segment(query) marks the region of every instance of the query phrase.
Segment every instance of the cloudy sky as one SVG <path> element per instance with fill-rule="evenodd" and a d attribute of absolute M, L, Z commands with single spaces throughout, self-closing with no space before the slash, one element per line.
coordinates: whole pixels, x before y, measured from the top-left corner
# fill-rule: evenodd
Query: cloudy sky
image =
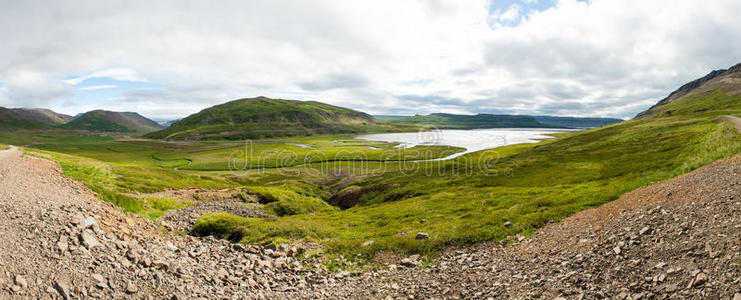
<path fill-rule="evenodd" d="M 0 0 L 0 107 L 47 107 L 70 115 L 98 108 L 120 111 L 135 111 L 156 119 L 174 119 L 232 99 L 261 96 L 320 101 L 377 114 L 406 115 L 436 112 L 541 114 L 630 118 L 681 85 L 714 69 L 727 68 L 741 61 L 741 27 L 738 22 L 741 0 L 588 0 L 384 0 L 362 1 L 349 0 L 183 1 L 30 1 Z"/>

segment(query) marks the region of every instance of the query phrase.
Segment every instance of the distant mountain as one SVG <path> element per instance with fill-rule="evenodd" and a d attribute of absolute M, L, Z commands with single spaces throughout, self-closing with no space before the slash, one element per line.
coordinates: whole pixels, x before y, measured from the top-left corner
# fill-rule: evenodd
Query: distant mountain
<path fill-rule="evenodd" d="M 37 122 L 51 126 L 54 126 L 65 123 L 73 119 L 73 117 L 68 115 L 60 114 L 48 109 L 36 108 L 16 108 L 11 109 L 24 119 Z"/>
<path fill-rule="evenodd" d="M 147 133 L 158 130 L 162 128 L 159 124 L 136 113 L 130 112 L 116 112 L 100 110 L 95 110 L 83 114 L 65 124 L 58 127 L 60 128 L 78 130 L 85 130 L 107 132 L 119 132 L 142 133 Z"/>
<path fill-rule="evenodd" d="M 375 118 L 365 113 L 314 101 L 301 101 L 258 97 L 236 100 L 212 107 L 173 123 L 169 128 L 145 135 L 146 137 L 161 139 L 236 139 L 310 135 L 317 134 L 358 133 L 377 131 L 386 131 L 396 127 L 377 122 Z"/>
<path fill-rule="evenodd" d="M 173 124 L 182 119 L 177 119 L 173 120 L 160 120 L 156 121 L 158 124 L 164 128 L 170 127 Z"/>
<path fill-rule="evenodd" d="M 552 127 L 539 122 L 533 116 L 506 115 L 483 114 L 471 115 L 463 115 L 440 113 L 434 113 L 429 115 L 417 115 L 403 118 L 395 117 L 381 117 L 378 119 L 389 124 L 404 125 L 411 125 L 423 127 L 435 127 L 441 129 L 465 129 L 488 128 L 539 128 Z"/>
<path fill-rule="evenodd" d="M 652 117 L 666 117 L 675 115 L 690 114 L 704 114 L 704 113 L 717 115 L 718 113 L 737 114 L 741 108 L 741 63 L 727 69 L 715 70 L 704 76 L 688 83 L 682 86 L 677 90 L 672 93 L 647 110 L 638 114 L 635 119 L 640 119 Z"/>
<path fill-rule="evenodd" d="M 604 118 L 557 117 L 548 116 L 508 115 L 481 114 L 473 115 L 463 115 L 439 113 L 434 113 L 429 115 L 401 116 L 378 116 L 379 120 L 392 124 L 402 125 L 414 125 L 424 127 L 436 127 L 442 129 L 465 129 L 488 128 L 576 128 L 599 127 L 606 125 L 623 121 L 622 119 Z"/>
<path fill-rule="evenodd" d="M 541 116 L 533 116 L 539 122 L 551 126 L 565 127 L 576 128 L 589 128 L 606 126 L 607 125 L 624 121 L 625 120 L 614 118 L 596 118 L 574 117 Z"/>

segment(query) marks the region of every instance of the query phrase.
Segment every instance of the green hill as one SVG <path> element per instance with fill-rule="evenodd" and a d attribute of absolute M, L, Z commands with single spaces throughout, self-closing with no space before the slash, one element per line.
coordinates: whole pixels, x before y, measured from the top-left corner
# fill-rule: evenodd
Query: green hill
<path fill-rule="evenodd" d="M 146 133 L 158 130 L 162 128 L 159 124 L 136 113 L 128 112 L 115 112 L 100 110 L 95 110 L 86 113 L 65 124 L 58 127 L 65 129 L 84 130 L 107 132 L 119 132 Z"/>
<path fill-rule="evenodd" d="M 0 129 L 39 129 L 48 128 L 48 125 L 25 117 L 14 110 L 2 107 L 0 107 Z"/>
<path fill-rule="evenodd" d="M 36 108 L 15 108 L 11 109 L 20 117 L 26 120 L 32 121 L 40 123 L 51 126 L 59 125 L 70 121 L 74 118 L 68 115 L 60 114 L 48 109 Z"/>
<path fill-rule="evenodd" d="M 314 101 L 304 101 L 277 99 L 260 97 L 236 100 L 209 108 L 176 122 L 166 129 L 148 134 L 147 137 L 161 139 L 234 139 L 313 135 L 318 134 L 359 133 L 390 130 L 395 127 L 377 122 L 372 116 L 361 112 Z"/>

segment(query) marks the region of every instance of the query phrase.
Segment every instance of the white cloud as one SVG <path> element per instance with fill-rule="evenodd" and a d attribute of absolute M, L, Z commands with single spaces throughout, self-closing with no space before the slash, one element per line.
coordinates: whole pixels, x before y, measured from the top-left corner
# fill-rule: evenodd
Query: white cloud
<path fill-rule="evenodd" d="M 118 86 L 114 85 L 96 85 L 92 86 L 88 86 L 79 88 L 78 90 L 87 91 L 93 90 L 108 89 L 115 88 Z"/>
<path fill-rule="evenodd" d="M 490 18 L 491 21 L 497 23 L 510 22 L 514 22 L 520 20 L 520 13 L 522 9 L 521 5 L 515 4 L 511 4 L 505 11 L 499 10 L 495 11 Z"/>
<path fill-rule="evenodd" d="M 727 67 L 738 62 L 737 49 L 741 49 L 741 26 L 737 25 L 737 13 L 741 8 L 739 0 L 717 0 L 711 5 L 699 0 L 593 0 L 587 3 L 570 0 L 560 0 L 554 8 L 540 12 L 512 7 L 500 13 L 500 20 L 516 22 L 511 26 L 490 28 L 489 0 L 379 1 L 282 0 L 272 1 L 219 1 L 217 5 L 203 1 L 129 1 L 116 5 L 95 1 L 57 1 L 43 5 L 19 1 L 0 3 L 0 81 L 5 83 L 1 106 L 49 105 L 69 113 L 91 108 L 134 110 L 153 117 L 178 117 L 230 99 L 260 95 L 323 101 L 376 113 L 485 112 L 544 113 L 630 117 L 680 85 L 715 68 Z M 95 76 L 130 81 L 149 81 L 163 88 L 132 91 L 123 93 L 120 100 L 83 101 L 73 96 L 73 86 Z M 38 80 L 13 79 L 23 73 L 35 74 Z"/>
<path fill-rule="evenodd" d="M 77 85 L 83 82 L 88 79 L 95 78 L 110 78 L 121 81 L 142 82 L 148 82 L 148 80 L 138 75 L 136 71 L 126 68 L 113 68 L 111 69 L 96 71 L 91 73 L 87 75 L 64 80 L 66 82 L 70 84 Z"/>

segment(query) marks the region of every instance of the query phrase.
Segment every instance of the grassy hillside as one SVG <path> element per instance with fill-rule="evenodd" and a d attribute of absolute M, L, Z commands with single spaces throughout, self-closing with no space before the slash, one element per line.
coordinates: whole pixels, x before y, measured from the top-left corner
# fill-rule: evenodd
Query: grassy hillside
<path fill-rule="evenodd" d="M 50 126 L 54 126 L 62 124 L 68 122 L 74 118 L 68 115 L 60 114 L 48 109 L 34 108 L 16 108 L 12 109 L 16 114 L 25 119 L 28 120 L 41 123 Z"/>
<path fill-rule="evenodd" d="M 378 123 L 373 117 L 367 114 L 353 110 L 313 101 L 303 101 L 276 99 L 259 97 L 255 98 L 236 100 L 209 108 L 176 122 L 166 129 L 148 134 L 149 138 L 178 140 L 183 139 L 195 140 L 200 139 L 244 139 L 265 138 L 287 136 L 302 136 L 320 134 L 355 133 L 378 131 L 389 131 L 395 127 Z"/>
<path fill-rule="evenodd" d="M 119 132 L 146 133 L 158 130 L 162 128 L 159 124 L 136 113 L 124 112 L 115 112 L 100 110 L 95 110 L 86 113 L 65 124 L 58 127 L 65 129 L 84 130 L 107 132 Z"/>
<path fill-rule="evenodd" d="M 9 109 L 0 107 L 0 128 L 5 129 L 39 129 L 48 128 L 49 125 L 27 118 L 19 114 L 14 110 Z"/>

